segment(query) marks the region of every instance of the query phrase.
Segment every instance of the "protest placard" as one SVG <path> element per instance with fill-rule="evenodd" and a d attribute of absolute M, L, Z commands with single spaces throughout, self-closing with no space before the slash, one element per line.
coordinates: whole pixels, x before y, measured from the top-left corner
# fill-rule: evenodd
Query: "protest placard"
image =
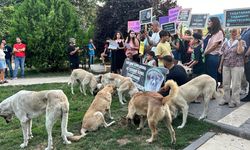
<path fill-rule="evenodd" d="M 137 33 L 140 32 L 141 28 L 140 21 L 138 20 L 134 21 L 128 21 L 128 33 L 131 29 L 132 30 Z"/>
<path fill-rule="evenodd" d="M 190 8 L 184 8 L 186 9 L 181 9 L 179 12 L 177 20 L 180 22 L 189 22 L 189 21 L 191 17 L 191 13 L 192 9 Z"/>
<path fill-rule="evenodd" d="M 210 14 L 192 14 L 191 17 L 189 24 L 189 28 L 196 29 L 204 29 L 207 23 L 207 22 L 209 15 Z"/>
<path fill-rule="evenodd" d="M 170 32 L 170 34 L 176 34 L 176 23 L 174 22 L 170 22 L 172 23 L 166 23 L 161 25 L 162 30 L 164 30 Z"/>
<path fill-rule="evenodd" d="M 173 22 L 177 21 L 178 16 L 179 12 L 181 9 L 181 7 L 174 7 L 176 8 L 172 8 L 168 10 L 169 22 Z"/>
<path fill-rule="evenodd" d="M 164 17 L 159 17 L 159 23 L 162 24 L 170 22 L 169 21 L 169 17 L 167 16 L 162 16 Z"/>
<path fill-rule="evenodd" d="M 243 8 L 239 9 L 235 9 L 225 10 L 224 13 L 224 18 L 225 16 L 224 23 L 224 27 L 227 28 L 241 28 L 250 27 L 250 8 Z"/>
<path fill-rule="evenodd" d="M 152 22 L 153 16 L 153 8 L 150 8 L 142 10 L 139 12 L 139 18 L 141 26 L 142 25 L 147 24 Z"/>

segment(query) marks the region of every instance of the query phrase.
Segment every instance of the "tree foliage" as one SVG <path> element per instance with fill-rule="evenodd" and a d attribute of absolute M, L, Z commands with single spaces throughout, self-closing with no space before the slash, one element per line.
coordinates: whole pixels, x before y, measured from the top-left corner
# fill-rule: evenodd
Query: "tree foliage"
<path fill-rule="evenodd" d="M 12 25 L 13 21 L 12 20 L 14 12 L 14 7 L 12 6 L 3 6 L 5 7 L 1 7 L 0 10 L 0 37 L 3 37 L 9 34 L 10 31 L 9 30 Z"/>
<path fill-rule="evenodd" d="M 68 0 L 25 0 L 17 9 L 15 13 L 14 18 L 13 27 L 11 32 L 13 36 L 20 36 L 27 43 L 26 60 L 26 64 L 29 66 L 33 66 L 38 69 L 59 69 L 65 67 L 65 62 L 67 59 L 67 55 L 66 51 L 67 43 L 70 37 L 74 37 L 78 39 L 82 39 L 82 35 L 80 35 L 84 33 L 80 30 L 80 24 L 77 17 L 76 10 Z"/>

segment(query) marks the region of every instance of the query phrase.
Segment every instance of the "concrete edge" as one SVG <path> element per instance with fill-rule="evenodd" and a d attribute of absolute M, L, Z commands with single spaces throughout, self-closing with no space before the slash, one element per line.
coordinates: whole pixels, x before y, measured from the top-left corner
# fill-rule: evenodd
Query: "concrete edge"
<path fill-rule="evenodd" d="M 198 148 L 206 142 L 216 134 L 217 133 L 212 132 L 208 132 L 206 133 L 198 139 L 191 143 L 190 145 L 183 149 L 184 150 L 194 150 Z"/>
<path fill-rule="evenodd" d="M 216 126 L 222 131 L 226 133 L 228 133 L 242 138 L 250 140 L 250 133 L 245 131 L 244 129 L 240 128 L 239 128 L 225 124 L 217 122 L 218 121 L 213 121 L 208 119 L 204 119 L 204 121 L 214 125 Z M 196 118 L 196 117 L 190 114 L 188 115 L 195 118 Z"/>

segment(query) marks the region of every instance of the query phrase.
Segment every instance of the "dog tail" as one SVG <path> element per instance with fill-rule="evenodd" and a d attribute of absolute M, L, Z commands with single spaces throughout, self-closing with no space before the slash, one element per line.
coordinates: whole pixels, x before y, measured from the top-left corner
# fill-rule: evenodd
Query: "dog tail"
<path fill-rule="evenodd" d="M 167 101 L 171 100 L 170 101 L 175 97 L 177 96 L 179 89 L 179 87 L 176 82 L 172 80 L 169 80 L 165 83 L 164 88 L 165 89 L 169 89 L 170 88 L 171 89 L 168 96 L 164 97 L 163 99 L 163 103 L 164 105 Z"/>
<path fill-rule="evenodd" d="M 85 132 L 87 131 L 83 128 L 82 128 L 80 132 L 81 132 L 81 135 L 75 136 L 68 136 L 67 139 L 74 142 L 80 141 L 79 140 L 87 135 Z"/>
<path fill-rule="evenodd" d="M 105 120 L 104 115 L 99 111 L 98 111 L 94 113 L 94 116 L 99 117 L 100 117 L 100 118 L 102 121 L 105 128 L 108 127 L 114 123 L 116 122 L 114 121 L 112 121 L 112 122 L 108 124 Z"/>
<path fill-rule="evenodd" d="M 213 93 L 213 97 L 216 99 L 219 99 L 223 97 L 224 95 L 224 91 L 221 87 L 220 89 L 218 89 Z"/>

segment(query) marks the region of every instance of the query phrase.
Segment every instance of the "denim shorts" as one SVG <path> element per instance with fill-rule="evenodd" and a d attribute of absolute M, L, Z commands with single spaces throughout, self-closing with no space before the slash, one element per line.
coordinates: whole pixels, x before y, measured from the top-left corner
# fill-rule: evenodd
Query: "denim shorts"
<path fill-rule="evenodd" d="M 5 60 L 0 60 L 0 69 L 5 69 L 6 68 L 6 64 Z"/>

